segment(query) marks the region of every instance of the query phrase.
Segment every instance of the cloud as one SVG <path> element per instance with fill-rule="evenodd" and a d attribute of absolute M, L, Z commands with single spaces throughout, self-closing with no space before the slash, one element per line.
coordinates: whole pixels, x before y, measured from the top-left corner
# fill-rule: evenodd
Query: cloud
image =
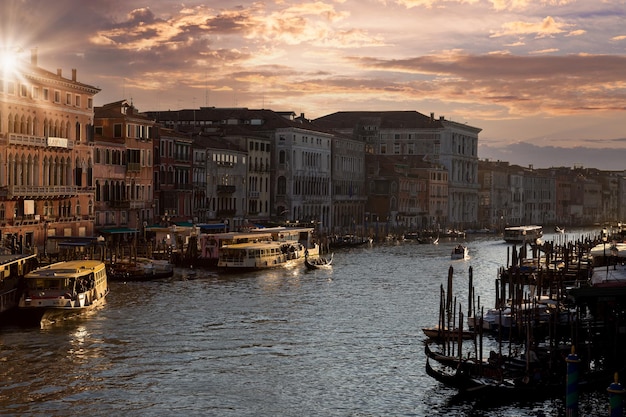
<path fill-rule="evenodd" d="M 601 55 L 533 56 L 519 56 L 508 54 L 497 54 L 473 55 L 455 51 L 445 55 L 434 55 L 396 60 L 382 60 L 374 58 L 352 58 L 354 63 L 363 67 L 391 73 L 408 73 L 414 76 L 410 81 L 395 84 L 396 88 L 404 87 L 403 94 L 457 103 L 481 103 L 485 106 L 492 105 L 500 108 L 500 118 L 506 115 L 529 116 L 540 114 L 562 115 L 580 112 L 626 110 L 626 83 L 623 79 L 623 69 L 626 65 L 626 57 Z M 544 54 L 554 51 L 545 50 L 540 52 Z"/>
<path fill-rule="evenodd" d="M 490 35 L 491 38 L 506 36 L 533 35 L 538 38 L 555 35 L 565 32 L 572 25 L 558 22 L 551 16 L 548 16 L 540 22 L 527 22 L 521 21 L 507 22 L 502 25 L 502 30 L 495 32 Z"/>

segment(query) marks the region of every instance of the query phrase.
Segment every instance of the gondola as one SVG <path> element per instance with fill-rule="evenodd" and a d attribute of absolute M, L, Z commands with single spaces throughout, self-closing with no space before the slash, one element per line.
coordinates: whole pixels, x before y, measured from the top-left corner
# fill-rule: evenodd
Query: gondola
<path fill-rule="evenodd" d="M 533 372 L 507 372 L 508 365 L 500 365 L 502 371 L 492 374 L 497 368 L 490 365 L 482 365 L 470 360 L 457 359 L 455 362 L 452 357 L 442 357 L 435 368 L 430 363 L 432 355 L 427 354 L 426 363 L 426 373 L 433 378 L 448 387 L 458 390 L 459 395 L 485 396 L 493 400 L 508 401 L 524 401 L 555 397 L 564 393 L 566 386 L 566 377 L 565 372 L 542 373 L 537 369 Z M 578 384 L 579 391 L 598 389 L 606 386 L 606 381 L 610 381 L 611 373 L 606 371 L 581 373 Z"/>
<path fill-rule="evenodd" d="M 305 258 L 304 262 L 307 269 L 312 270 L 318 269 L 329 268 L 332 266 L 333 254 L 329 258 L 323 257 L 310 258 L 308 255 Z"/>

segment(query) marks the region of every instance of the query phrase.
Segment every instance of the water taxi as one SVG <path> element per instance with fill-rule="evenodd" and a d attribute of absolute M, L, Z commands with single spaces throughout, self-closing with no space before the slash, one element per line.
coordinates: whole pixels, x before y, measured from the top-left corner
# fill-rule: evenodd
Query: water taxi
<path fill-rule="evenodd" d="M 512 243 L 535 243 L 537 239 L 541 239 L 543 235 L 543 230 L 542 226 L 534 225 L 529 225 L 525 226 L 517 226 L 509 227 L 505 228 L 503 237 L 505 242 Z"/>
<path fill-rule="evenodd" d="M 312 228 L 273 228 L 269 231 L 269 235 L 259 234 L 257 239 L 242 243 L 223 245 L 220 249 L 217 267 L 223 271 L 238 271 L 266 269 L 280 267 L 304 262 L 306 256 L 315 257 L 319 255 L 319 246 L 311 242 Z"/>
<path fill-rule="evenodd" d="M 36 254 L 4 254 L 0 256 L 0 314 L 10 311 L 17 306 L 19 297 L 19 290 L 18 292 L 19 283 L 25 274 L 37 268 L 38 263 Z"/>
<path fill-rule="evenodd" d="M 38 323 L 42 326 L 55 322 L 59 320 L 86 313 L 105 303 L 105 298 L 109 291 L 105 264 L 98 260 L 72 260 L 53 264 L 34 270 L 24 276 L 25 289 L 19 301 L 18 308 L 19 320 L 33 324 Z"/>

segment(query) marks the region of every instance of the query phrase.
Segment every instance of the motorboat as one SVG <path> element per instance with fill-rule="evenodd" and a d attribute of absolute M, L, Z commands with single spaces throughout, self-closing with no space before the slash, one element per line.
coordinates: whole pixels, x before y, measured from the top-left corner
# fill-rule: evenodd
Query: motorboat
<path fill-rule="evenodd" d="M 56 322 L 63 319 L 86 313 L 105 303 L 105 298 L 109 291 L 105 262 L 97 260 L 74 260 L 55 263 L 32 271 L 24 276 L 25 289 L 19 300 L 18 308 L 19 320 L 32 324 L 38 323 L 42 326 Z"/>
<path fill-rule="evenodd" d="M 469 250 L 468 247 L 460 244 L 456 246 L 452 249 L 451 255 L 451 259 L 454 260 L 464 259 L 468 258 L 469 254 Z"/>
<path fill-rule="evenodd" d="M 319 245 L 311 242 L 312 228 L 282 228 L 267 239 L 260 239 L 243 243 L 224 245 L 220 249 L 217 267 L 223 272 L 238 272 L 267 269 L 287 266 L 304 263 L 305 256 L 315 257 L 319 256 Z"/>
<path fill-rule="evenodd" d="M 543 237 L 543 230 L 542 226 L 534 225 L 526 225 L 524 226 L 514 226 L 505 228 L 503 236 L 505 242 L 510 243 L 535 243 Z"/>

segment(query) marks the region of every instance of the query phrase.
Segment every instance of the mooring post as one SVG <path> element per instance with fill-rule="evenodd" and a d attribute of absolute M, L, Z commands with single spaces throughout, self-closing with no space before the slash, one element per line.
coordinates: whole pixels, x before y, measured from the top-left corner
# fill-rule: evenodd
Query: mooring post
<path fill-rule="evenodd" d="M 609 417 L 623 417 L 623 396 L 626 391 L 619 382 L 617 371 L 614 375 L 614 381 L 607 389 L 609 396 Z"/>
<path fill-rule="evenodd" d="M 566 359 L 567 366 L 566 389 L 566 417 L 578 417 L 578 388 L 579 368 L 580 360 L 578 356 L 575 352 L 575 347 L 571 346 L 571 352 Z"/>

